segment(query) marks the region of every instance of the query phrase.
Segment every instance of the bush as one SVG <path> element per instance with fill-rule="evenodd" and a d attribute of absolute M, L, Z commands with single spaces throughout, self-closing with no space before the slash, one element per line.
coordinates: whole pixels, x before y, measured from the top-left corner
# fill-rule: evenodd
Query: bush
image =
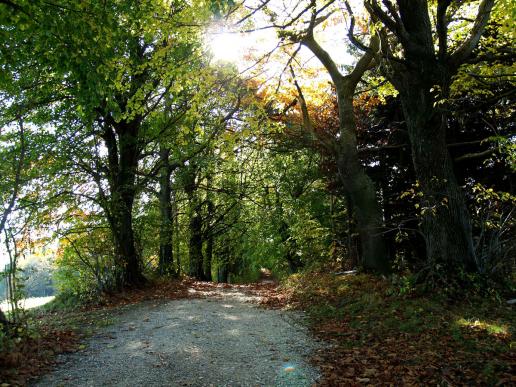
<path fill-rule="evenodd" d="M 515 216 L 516 200 L 516 196 L 512 195 L 507 192 L 497 192 L 492 189 L 476 184 L 473 188 L 473 192 L 475 200 L 475 205 L 473 211 L 473 225 L 476 231 L 475 244 L 477 259 L 478 274 L 487 276 L 496 280 L 505 280 L 510 279 L 516 268 L 516 221 Z"/>
<path fill-rule="evenodd" d="M 119 282 L 120 270 L 115 263 L 112 239 L 105 229 L 95 229 L 88 233 L 76 234 L 73 239 L 69 238 L 60 240 L 60 247 L 55 261 L 56 265 L 54 276 L 56 288 L 63 297 L 87 301 L 104 292 L 109 292 L 115 289 Z"/>

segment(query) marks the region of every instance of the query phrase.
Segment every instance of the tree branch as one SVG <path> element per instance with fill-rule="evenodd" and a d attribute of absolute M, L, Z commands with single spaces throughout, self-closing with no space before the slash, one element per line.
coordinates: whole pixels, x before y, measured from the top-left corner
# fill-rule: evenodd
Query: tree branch
<path fill-rule="evenodd" d="M 448 28 L 448 24 L 446 15 L 448 7 L 451 3 L 451 0 L 439 0 L 437 7 L 437 14 L 436 29 L 438 37 L 439 47 L 438 51 L 438 55 L 440 60 L 444 60 L 446 58 L 448 47 L 447 32 Z"/>
<path fill-rule="evenodd" d="M 455 162 L 459 162 L 466 161 L 474 159 L 482 158 L 488 156 L 492 154 L 497 150 L 495 149 L 488 149 L 486 150 L 481 152 L 471 153 L 466 154 L 458 157 L 454 159 Z"/>
<path fill-rule="evenodd" d="M 20 130 L 20 155 L 17 162 L 15 166 L 15 176 L 13 186 L 13 191 L 10 199 L 8 203 L 7 208 L 3 209 L 2 216 L 0 220 L 0 233 L 4 230 L 7 220 L 14 207 L 17 198 L 21 183 L 21 177 L 25 156 L 25 135 L 23 122 L 22 118 L 18 118 L 18 122 Z"/>
<path fill-rule="evenodd" d="M 351 86 L 354 89 L 362 77 L 365 72 L 370 69 L 376 56 L 380 46 L 380 40 L 377 34 L 371 36 L 370 46 L 366 52 L 362 56 L 359 60 L 350 74 L 345 77 L 350 80 Z"/>
<path fill-rule="evenodd" d="M 476 19 L 469 36 L 455 52 L 450 55 L 450 65 L 457 69 L 462 63 L 464 63 L 471 54 L 481 37 L 489 20 L 490 14 L 494 4 L 494 0 L 483 0 L 479 6 Z"/>
<path fill-rule="evenodd" d="M 368 50 L 368 47 L 361 42 L 356 38 L 354 34 L 355 18 L 353 11 L 348 1 L 346 0 L 344 3 L 350 17 L 350 24 L 347 35 L 352 44 L 353 44 L 358 48 L 364 51 Z"/>
<path fill-rule="evenodd" d="M 338 88 L 343 84 L 344 78 L 340 72 L 337 66 L 327 51 L 324 50 L 314 38 L 313 33 L 309 33 L 300 43 L 304 45 L 312 51 L 312 52 L 319 60 L 327 70 L 331 77 L 334 84 Z"/>

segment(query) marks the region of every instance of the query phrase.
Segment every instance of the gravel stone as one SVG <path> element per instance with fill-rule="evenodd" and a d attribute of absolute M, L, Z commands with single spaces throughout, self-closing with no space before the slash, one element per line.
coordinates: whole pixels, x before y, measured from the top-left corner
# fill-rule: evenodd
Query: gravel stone
<path fill-rule="evenodd" d="M 35 382 L 34 386 L 298 386 L 312 386 L 317 380 L 320 373 L 306 361 L 306 356 L 318 348 L 318 344 L 311 338 L 302 322 L 304 316 L 298 312 L 260 309 L 250 302 L 253 298 L 238 291 L 226 289 L 221 289 L 205 299 L 192 299 L 147 302 L 122 308 L 115 324 L 105 328 L 86 342 L 86 349 L 76 353 L 59 356 L 59 365 L 54 371 Z"/>

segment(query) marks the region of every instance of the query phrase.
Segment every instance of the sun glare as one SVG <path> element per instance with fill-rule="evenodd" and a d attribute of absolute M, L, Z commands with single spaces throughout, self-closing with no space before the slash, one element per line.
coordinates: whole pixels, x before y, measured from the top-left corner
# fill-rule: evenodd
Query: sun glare
<path fill-rule="evenodd" d="M 223 32 L 217 32 L 210 35 L 208 39 L 208 45 L 215 61 L 237 63 L 243 60 L 245 53 L 248 49 L 246 46 L 245 38 L 239 33 Z"/>

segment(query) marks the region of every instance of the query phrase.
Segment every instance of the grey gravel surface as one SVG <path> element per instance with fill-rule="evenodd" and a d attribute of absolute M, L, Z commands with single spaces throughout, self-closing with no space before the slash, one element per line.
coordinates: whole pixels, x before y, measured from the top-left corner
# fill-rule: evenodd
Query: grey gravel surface
<path fill-rule="evenodd" d="M 35 386 L 310 386 L 318 379 L 318 371 L 308 364 L 306 358 L 317 346 L 301 322 L 303 315 L 296 312 L 261 309 L 251 303 L 249 297 L 235 290 L 222 289 L 204 299 L 188 299 L 169 301 L 147 302 L 122 309 L 114 324 L 101 330 L 86 343 L 86 349 L 79 352 L 62 356 L 56 369 L 36 382 Z"/>

